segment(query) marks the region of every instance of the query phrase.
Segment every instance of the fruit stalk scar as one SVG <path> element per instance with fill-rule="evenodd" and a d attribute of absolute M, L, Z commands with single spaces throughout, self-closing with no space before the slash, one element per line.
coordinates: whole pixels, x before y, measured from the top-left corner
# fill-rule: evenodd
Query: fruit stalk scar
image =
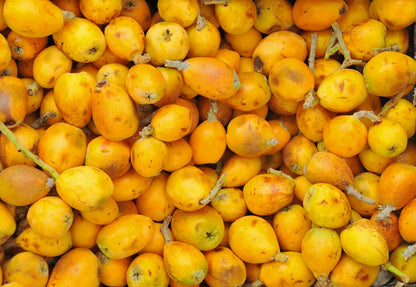
<path fill-rule="evenodd" d="M 55 180 L 59 177 L 59 173 L 52 167 L 48 165 L 44 162 L 36 155 L 31 152 L 25 147 L 22 145 L 14 134 L 4 123 L 0 121 L 0 132 L 4 134 L 13 144 L 18 150 L 20 152 L 21 152 L 27 157 L 34 162 L 44 170 L 51 175 L 54 180 Z"/>

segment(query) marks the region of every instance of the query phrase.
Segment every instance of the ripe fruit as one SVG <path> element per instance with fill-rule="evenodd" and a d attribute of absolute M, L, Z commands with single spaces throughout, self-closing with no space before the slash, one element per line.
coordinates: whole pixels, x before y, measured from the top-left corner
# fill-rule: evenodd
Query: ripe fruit
<path fill-rule="evenodd" d="M 2 100 L 0 107 L 0 120 L 7 126 L 11 128 L 20 124 L 23 120 L 26 115 L 27 111 L 28 101 L 28 97 L 24 83 L 21 79 L 11 76 L 2 76 L 0 79 L 0 83 L 1 91 L 0 93 Z"/>
<path fill-rule="evenodd" d="M 366 218 L 362 218 L 353 222 L 341 232 L 340 237 L 342 248 L 344 252 L 355 260 L 363 264 L 371 266 L 377 266 L 386 263 L 389 258 L 388 246 L 384 237 L 375 224 L 375 223 Z"/>
<path fill-rule="evenodd" d="M 169 278 L 164 268 L 163 258 L 159 255 L 152 253 L 141 253 L 136 257 L 132 260 L 126 272 L 127 281 L 127 285 L 132 287 L 151 286 L 156 286 L 167 287 L 169 282 Z"/>
<path fill-rule="evenodd" d="M 97 245 L 101 252 L 111 259 L 122 259 L 131 256 L 135 254 L 145 247 L 151 240 L 155 231 L 153 222 L 148 216 L 137 214 L 129 214 L 120 217 L 100 229 L 97 236 Z"/>
<path fill-rule="evenodd" d="M 252 0 L 231 0 L 225 5 L 219 4 L 215 5 L 215 14 L 220 25 L 223 30 L 228 33 L 238 35 L 246 32 L 254 25 L 257 14 L 256 13 L 256 7 Z"/>

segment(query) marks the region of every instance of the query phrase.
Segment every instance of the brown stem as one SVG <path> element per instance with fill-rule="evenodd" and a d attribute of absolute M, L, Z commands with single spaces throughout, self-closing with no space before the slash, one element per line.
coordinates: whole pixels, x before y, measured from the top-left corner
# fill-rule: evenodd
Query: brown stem
<path fill-rule="evenodd" d="M 362 201 L 369 204 L 375 204 L 375 200 L 371 198 L 365 196 L 358 192 L 353 186 L 349 185 L 346 188 L 347 193 L 352 195 L 361 201 Z"/>
<path fill-rule="evenodd" d="M 56 115 L 56 113 L 51 111 L 47 111 L 46 113 L 34 121 L 31 125 L 32 128 L 36 129 L 38 128 L 46 125 L 46 122 L 49 118 L 57 116 Z"/>
<path fill-rule="evenodd" d="M 201 205 L 206 205 L 211 202 L 216 195 L 222 187 L 224 183 L 224 180 L 227 174 L 228 173 L 223 173 L 216 182 L 215 186 L 213 187 L 206 198 L 200 200 L 199 203 Z"/>
<path fill-rule="evenodd" d="M 416 243 L 413 244 L 408 246 L 402 253 L 402 255 L 405 261 L 407 262 L 410 258 L 416 254 Z"/>
<path fill-rule="evenodd" d="M 385 103 L 382 109 L 378 115 L 378 117 L 382 117 L 392 108 L 397 104 L 399 100 L 405 96 L 404 92 L 399 92 L 397 95 L 393 96 L 390 100 Z"/>
<path fill-rule="evenodd" d="M 314 65 L 316 54 L 316 48 L 317 46 L 318 34 L 315 32 L 311 34 L 311 43 L 310 52 L 308 60 L 308 65 L 313 74 L 314 72 Z"/>
<path fill-rule="evenodd" d="M 173 241 L 172 240 L 172 239 L 169 232 L 169 226 L 171 222 L 172 218 L 172 215 L 168 215 L 163 221 L 160 227 L 160 230 L 165 239 L 165 243 L 168 244 Z"/>
<path fill-rule="evenodd" d="M 15 147 L 27 157 L 34 162 L 52 176 L 52 177 L 55 181 L 59 176 L 59 173 L 52 167 L 48 165 L 44 162 L 36 155 L 34 154 L 20 143 L 20 142 L 14 134 L 4 123 L 0 121 L 0 132 L 4 134 L 13 144 Z"/>
<path fill-rule="evenodd" d="M 391 205 L 387 204 L 388 205 L 380 206 L 379 205 L 379 209 L 378 213 L 375 218 L 375 221 L 380 222 L 387 220 L 390 215 L 391 212 L 397 209 L 395 207 Z"/>

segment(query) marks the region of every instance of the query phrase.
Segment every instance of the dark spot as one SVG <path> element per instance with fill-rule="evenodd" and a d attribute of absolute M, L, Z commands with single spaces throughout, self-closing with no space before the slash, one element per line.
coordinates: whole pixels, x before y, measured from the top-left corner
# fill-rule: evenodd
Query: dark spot
<path fill-rule="evenodd" d="M 322 205 L 326 205 L 329 203 L 325 200 L 322 200 L 320 204 Z"/>
<path fill-rule="evenodd" d="M 258 222 L 255 218 L 253 221 L 252 219 L 251 226 L 253 226 L 254 227 Z"/>
<path fill-rule="evenodd" d="M 343 15 L 347 12 L 348 8 L 346 4 L 344 5 L 343 6 L 339 11 L 339 12 L 341 16 Z"/>
<path fill-rule="evenodd" d="M 16 121 L 14 120 L 9 120 L 4 123 L 6 126 L 12 126 L 16 124 Z"/>
<path fill-rule="evenodd" d="M 117 32 L 113 35 L 117 38 L 120 38 L 121 34 L 120 32 Z"/>
<path fill-rule="evenodd" d="M 97 52 L 97 48 L 95 47 L 92 48 L 88 50 L 88 54 L 95 54 Z"/>
<path fill-rule="evenodd" d="M 254 67 L 253 67 L 256 72 L 262 72 L 264 64 L 260 58 L 260 57 L 257 56 L 254 60 Z"/>
<path fill-rule="evenodd" d="M 54 76 L 49 80 L 48 84 L 52 84 L 54 82 L 55 78 Z"/>

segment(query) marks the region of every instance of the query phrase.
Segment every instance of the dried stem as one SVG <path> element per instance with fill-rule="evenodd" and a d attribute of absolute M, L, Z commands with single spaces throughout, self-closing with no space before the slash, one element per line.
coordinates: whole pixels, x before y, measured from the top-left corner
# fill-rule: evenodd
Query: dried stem
<path fill-rule="evenodd" d="M 289 258 L 289 256 L 285 254 L 284 254 L 279 251 L 279 252 L 274 255 L 271 259 L 272 260 L 284 263 L 285 261 L 286 263 Z"/>
<path fill-rule="evenodd" d="M 77 17 L 76 16 L 73 12 L 69 11 L 67 11 L 63 10 L 62 12 L 64 21 L 73 20 Z"/>
<path fill-rule="evenodd" d="M 316 54 L 316 48 L 317 46 L 318 34 L 315 32 L 311 34 L 311 44 L 309 57 L 308 62 L 309 67 L 312 72 L 313 74 L 314 72 L 314 65 Z"/>
<path fill-rule="evenodd" d="M 401 50 L 400 46 L 398 44 L 394 44 L 394 45 L 382 48 L 377 48 L 373 49 L 372 53 L 374 54 L 372 55 L 376 55 L 382 52 L 389 51 L 393 51 L 400 52 Z"/>
<path fill-rule="evenodd" d="M 353 186 L 349 185 L 346 188 L 347 193 L 352 195 L 354 196 L 361 201 L 362 201 L 369 204 L 375 204 L 375 200 L 371 198 L 365 196 L 358 192 Z"/>
<path fill-rule="evenodd" d="M 220 4 L 227 5 L 230 0 L 201 0 L 201 4 L 206 5 L 216 4 Z"/>
<path fill-rule="evenodd" d="M 416 243 L 413 244 L 408 246 L 402 253 L 402 255 L 405 261 L 407 262 L 410 258 L 416 254 Z"/>
<path fill-rule="evenodd" d="M 378 115 L 378 117 L 382 117 L 392 108 L 397 105 L 398 101 L 405 96 L 404 92 L 399 92 L 397 95 L 393 96 L 390 100 L 385 103 L 382 109 Z"/>
<path fill-rule="evenodd" d="M 213 122 L 217 121 L 217 116 L 218 108 L 217 101 L 215 100 L 210 99 L 210 110 L 208 111 L 207 118 L 207 122 Z"/>
<path fill-rule="evenodd" d="M 197 31 L 201 31 L 205 27 L 207 22 L 206 23 L 206 18 L 202 16 L 199 13 L 196 20 L 196 27 Z"/>
<path fill-rule="evenodd" d="M 378 213 L 375 218 L 375 221 L 379 222 L 387 220 L 390 215 L 391 212 L 397 209 L 395 207 L 391 205 L 388 204 L 384 206 L 379 206 L 379 210 Z"/>
<path fill-rule="evenodd" d="M 56 116 L 56 113 L 51 111 L 47 111 L 46 113 L 34 121 L 31 125 L 32 128 L 36 129 L 40 127 L 45 126 L 48 119 Z"/>
<path fill-rule="evenodd" d="M 146 138 L 152 135 L 153 131 L 153 128 L 150 124 L 144 127 L 140 130 L 139 134 L 141 138 Z"/>
<path fill-rule="evenodd" d="M 172 239 L 169 232 L 169 226 L 172 220 L 172 215 L 168 215 L 163 221 L 160 227 L 160 230 L 165 239 L 165 244 L 170 244 L 168 243 L 172 242 Z"/>
<path fill-rule="evenodd" d="M 213 187 L 206 198 L 200 200 L 199 203 L 201 205 L 206 205 L 211 202 L 216 195 L 222 187 L 224 183 L 225 178 L 227 174 L 228 173 L 223 173 L 216 182 L 215 186 Z"/>
<path fill-rule="evenodd" d="M 151 58 L 150 54 L 144 53 L 146 54 L 134 54 L 132 57 L 132 61 L 133 59 L 134 64 L 145 64 L 150 62 Z"/>
<path fill-rule="evenodd" d="M 375 123 L 380 121 L 380 117 L 376 115 L 375 115 L 373 111 L 361 110 L 363 111 L 358 111 L 353 114 L 352 116 L 357 119 L 359 120 L 364 117 L 365 117 L 371 120 L 371 122 Z"/>
<path fill-rule="evenodd" d="M 264 284 L 258 279 L 252 282 L 248 282 L 243 285 L 243 287 L 257 287 L 264 286 Z"/>
<path fill-rule="evenodd" d="M 332 28 L 338 41 L 338 43 L 342 52 L 344 56 L 344 60 L 340 67 L 337 69 L 343 69 L 348 67 L 352 65 L 363 65 L 366 63 L 360 60 L 352 59 L 349 51 L 346 46 L 342 36 L 342 31 L 339 27 L 337 22 L 336 22 L 332 24 Z"/>
<path fill-rule="evenodd" d="M 189 67 L 189 63 L 187 62 L 183 62 L 178 60 L 172 61 L 174 60 L 165 60 L 165 67 L 175 68 L 179 71 L 181 71 L 185 70 Z"/>
<path fill-rule="evenodd" d="M 306 95 L 304 100 L 303 107 L 305 109 L 312 108 L 316 106 L 319 102 L 319 101 L 315 96 L 315 92 L 314 90 L 310 90 Z"/>
<path fill-rule="evenodd" d="M 4 134 L 13 144 L 18 150 L 20 152 L 21 152 L 28 158 L 34 162 L 44 170 L 51 175 L 54 180 L 55 180 L 59 177 L 59 173 L 52 167 L 48 165 L 44 162 L 36 155 L 34 154 L 21 144 L 17 138 L 14 134 L 4 123 L 0 121 L 0 132 Z"/>

